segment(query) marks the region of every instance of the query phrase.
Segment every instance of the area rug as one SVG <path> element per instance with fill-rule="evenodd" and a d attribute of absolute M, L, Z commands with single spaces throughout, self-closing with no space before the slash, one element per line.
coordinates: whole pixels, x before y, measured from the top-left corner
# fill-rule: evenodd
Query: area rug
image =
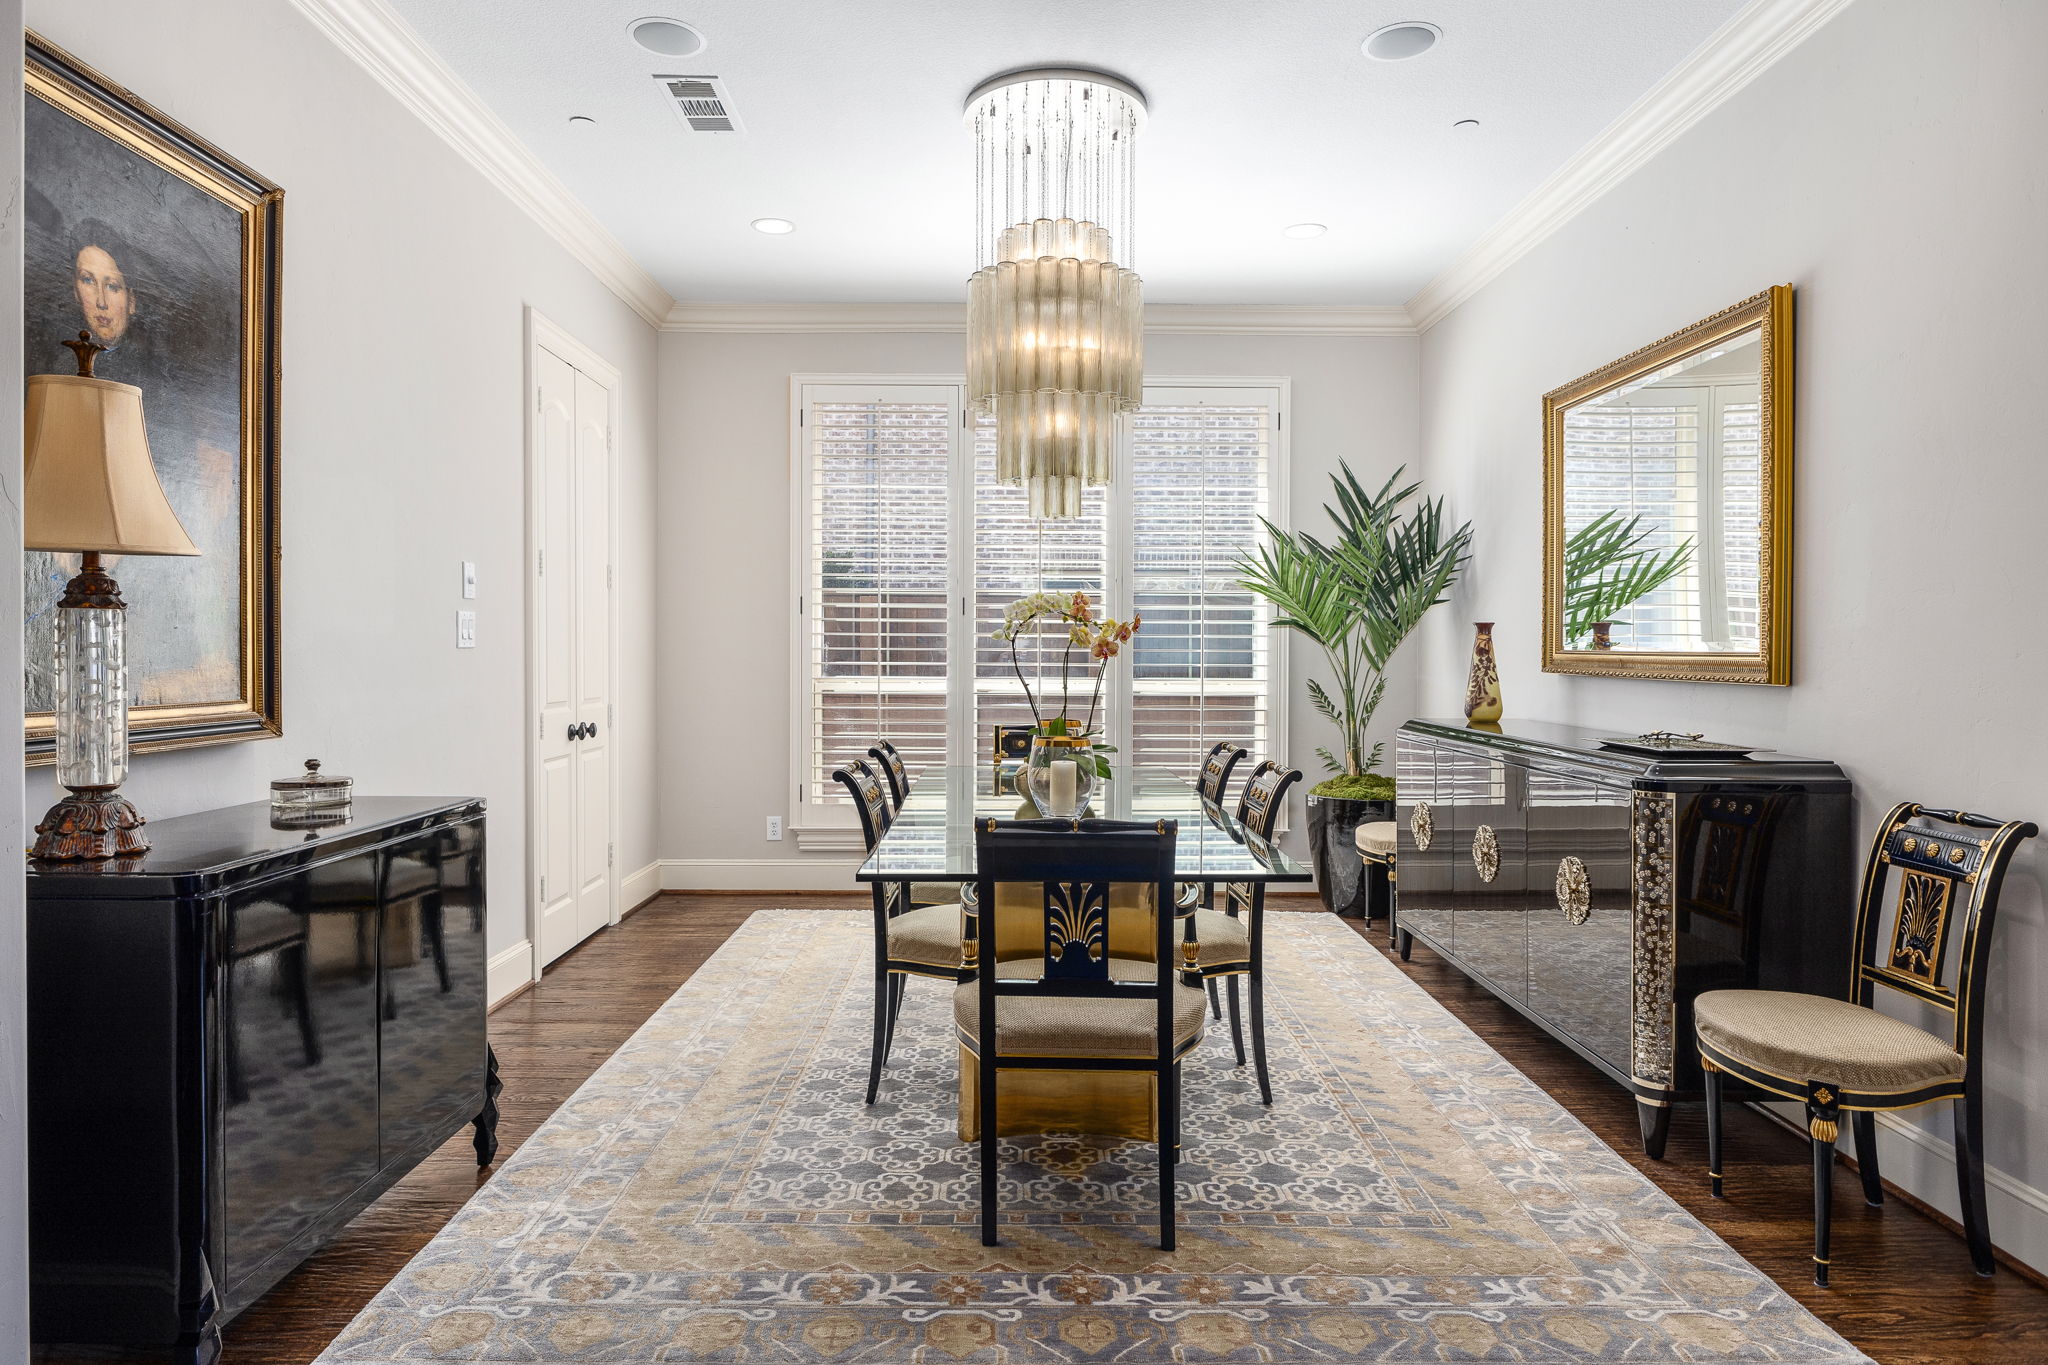
<path fill-rule="evenodd" d="M 872 938 L 864 912 L 789 909 L 756 913 L 506 1164 L 326 1351 L 321 1361 L 376 1365 L 403 1361 L 1098 1362 L 1238 1361 L 1849 1362 L 1866 1360 L 1632 1168 L 1341 923 L 1321 913 L 1270 914 L 1267 1006 L 1275 1104 L 1260 1106 L 1250 1069 L 1233 1067 L 1227 1028 L 1215 1027 L 1187 1065 L 1179 1250 L 1155 1249 L 1154 1149 L 1065 1134 L 1005 1141 L 1003 1246 L 978 1242 L 975 1152 L 955 1140 L 957 1070 L 947 985 L 913 979 L 879 1103 L 864 1107 Z"/>

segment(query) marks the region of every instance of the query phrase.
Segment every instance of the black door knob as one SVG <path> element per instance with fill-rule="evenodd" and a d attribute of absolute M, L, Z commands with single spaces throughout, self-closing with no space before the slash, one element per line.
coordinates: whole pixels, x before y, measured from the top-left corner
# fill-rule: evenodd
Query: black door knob
<path fill-rule="evenodd" d="M 586 737 L 595 737 L 598 732 L 598 725 L 594 722 L 590 722 L 585 724 L 586 733 Z"/>

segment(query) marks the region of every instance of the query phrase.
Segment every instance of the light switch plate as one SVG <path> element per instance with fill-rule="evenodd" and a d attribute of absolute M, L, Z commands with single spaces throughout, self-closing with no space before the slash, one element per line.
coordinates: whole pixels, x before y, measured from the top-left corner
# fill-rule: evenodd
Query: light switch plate
<path fill-rule="evenodd" d="M 476 584 L 476 566 L 474 562 L 464 561 L 461 566 L 462 590 L 461 594 L 464 599 L 475 599 L 477 595 Z"/>
<path fill-rule="evenodd" d="M 476 643 L 476 612 L 471 610 L 459 610 L 458 615 L 458 624 L 457 647 L 464 649 L 474 648 Z"/>

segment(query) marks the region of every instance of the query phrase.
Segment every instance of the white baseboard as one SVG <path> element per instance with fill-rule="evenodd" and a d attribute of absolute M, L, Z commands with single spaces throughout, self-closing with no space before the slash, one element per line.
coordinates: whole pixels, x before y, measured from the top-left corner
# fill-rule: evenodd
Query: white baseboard
<path fill-rule="evenodd" d="M 1879 1141 L 1879 1167 L 1882 1178 L 1959 1222 L 1960 1212 L 1953 1144 L 1896 1114 L 1876 1114 Z M 1994 1245 L 2013 1259 L 2037 1271 L 2048 1271 L 2048 1194 L 1996 1168 L 1987 1165 L 1985 1174 L 1987 1213 Z M 1774 1102 L 1760 1105 L 1799 1133 L 1805 1129 L 1803 1105 Z M 1844 1121 L 1839 1150 L 1853 1155 L 1855 1146 Z M 1959 1241 L 1955 1254 L 1966 1255 Z"/>
<path fill-rule="evenodd" d="M 619 911 L 621 915 L 628 913 L 662 890 L 662 863 L 657 859 L 622 879 L 620 888 Z"/>
<path fill-rule="evenodd" d="M 490 957 L 487 970 L 487 997 L 492 1008 L 533 981 L 533 946 L 530 940 L 523 940 Z"/>
<path fill-rule="evenodd" d="M 660 862 L 660 889 L 674 891 L 815 890 L 865 892 L 866 886 L 853 878 L 861 857 L 857 853 L 805 858 L 753 859 L 667 859 Z"/>

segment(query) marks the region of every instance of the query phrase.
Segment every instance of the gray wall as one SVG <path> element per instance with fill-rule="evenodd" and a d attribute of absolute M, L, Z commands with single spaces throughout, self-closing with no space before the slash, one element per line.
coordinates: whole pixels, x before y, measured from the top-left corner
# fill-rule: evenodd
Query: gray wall
<path fill-rule="evenodd" d="M 655 332 L 512 203 L 283 0 L 211 0 L 204 4 L 31 0 L 29 26 L 285 187 L 282 480 L 284 739 L 137 758 L 127 793 L 152 817 L 264 798 L 267 782 L 315 756 L 368 792 L 484 795 L 491 808 L 489 949 L 504 954 L 526 938 L 524 571 L 524 305 L 531 304 L 621 369 L 625 390 L 619 453 L 623 518 L 616 562 L 622 638 L 617 731 L 622 793 L 619 872 L 654 861 L 652 680 Z M 479 610 L 478 647 L 454 649 L 457 606 Z M 29 774 L 30 804 L 40 810 L 54 788 L 48 768 Z M 478 563 L 479 598 L 460 602 L 458 564 Z"/>
<path fill-rule="evenodd" d="M 661 503 L 659 676 L 665 719 L 661 793 L 666 884 L 679 887 L 844 888 L 851 857 L 843 853 L 799 852 L 793 839 L 773 844 L 763 838 L 763 816 L 793 813 L 789 748 L 790 484 L 789 384 L 792 373 L 958 374 L 964 341 L 958 334 L 664 334 L 661 344 Z M 1340 457 L 1370 483 L 1417 459 L 1418 338 L 1155 334 L 1147 337 L 1146 370 L 1156 376 L 1290 376 L 1292 383 L 1290 495 L 1296 525 L 1317 526 Z M 1322 777 L 1312 751 L 1334 733 L 1307 705 L 1303 680 L 1320 672 L 1314 651 L 1295 640 L 1290 656 L 1289 747 L 1311 784 Z M 712 796 L 700 779 L 706 743 L 727 743 L 732 735 L 747 738 L 734 783 Z M 1386 738 L 1412 708 L 1414 667 L 1403 658 L 1382 705 L 1379 735 Z M 1298 796 L 1289 842 L 1306 851 Z"/>
<path fill-rule="evenodd" d="M 2037 404 L 2048 351 L 2038 314 L 2048 291 L 2048 256 L 2042 252 L 2048 119 L 2037 55 L 2048 43 L 2048 5 L 1969 0 L 1942 7 L 1939 24 L 1917 0 L 1861 0 L 1423 337 L 1424 466 L 1432 484 L 1478 520 L 1475 573 L 1423 638 L 1421 702 L 1438 715 L 1459 711 L 1472 621 L 1493 619 L 1508 714 L 1629 729 L 1672 728 L 1825 756 L 1843 763 L 1858 783 L 1863 838 L 1895 800 L 1916 799 L 2014 818 L 2048 819 L 2048 735 L 2035 714 L 2048 662 L 2042 603 L 2048 584 L 2043 528 L 2048 482 Z M 1539 671 L 1541 393 L 1771 284 L 1797 286 L 1795 685 L 1785 689 L 1562 677 Z M 2009 880 L 1988 996 L 1989 1151 L 1994 1235 L 2032 1264 L 2048 1264 L 2048 1083 L 2039 1059 L 2048 1031 L 2042 852 L 2023 851 Z M 1887 1136 L 1886 1173 L 1953 1213 L 1948 1114 L 1917 1110 Z"/>

